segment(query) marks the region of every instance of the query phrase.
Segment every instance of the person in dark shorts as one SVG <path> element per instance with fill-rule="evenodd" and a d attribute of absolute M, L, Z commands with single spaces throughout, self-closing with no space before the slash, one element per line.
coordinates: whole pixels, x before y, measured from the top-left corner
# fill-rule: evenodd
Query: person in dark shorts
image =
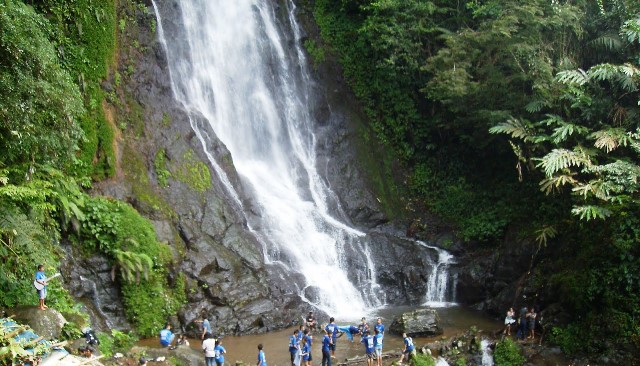
<path fill-rule="evenodd" d="M 296 353 L 300 350 L 299 339 L 299 331 L 298 329 L 294 330 L 294 331 L 292 336 L 290 336 L 289 345 L 289 349 L 291 361 L 291 366 L 295 365 L 295 362 L 294 364 Z"/>
<path fill-rule="evenodd" d="M 309 311 L 309 312 L 306 318 L 306 327 L 311 331 L 316 330 L 317 328 L 317 322 L 314 314 L 313 311 Z"/>
<path fill-rule="evenodd" d="M 338 327 L 335 323 L 335 319 L 331 316 L 330 321 L 325 328 L 325 330 L 330 334 L 331 338 L 331 357 L 335 358 L 336 340 L 337 342 Z"/>
<path fill-rule="evenodd" d="M 370 335 L 368 331 L 366 331 L 362 334 L 361 343 L 363 343 L 365 347 L 365 353 L 367 362 L 367 366 L 371 366 L 373 365 L 373 361 L 375 357 L 374 344 L 374 337 Z"/>
<path fill-rule="evenodd" d="M 328 329 L 325 329 L 325 335 L 323 336 L 322 345 L 322 366 L 332 366 L 331 353 L 331 344 L 332 346 L 331 334 Z"/>

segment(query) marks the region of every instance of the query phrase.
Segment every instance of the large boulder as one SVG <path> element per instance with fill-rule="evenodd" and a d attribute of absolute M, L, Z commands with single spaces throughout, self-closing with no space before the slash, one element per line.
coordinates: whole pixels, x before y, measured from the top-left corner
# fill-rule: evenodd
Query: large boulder
<path fill-rule="evenodd" d="M 17 322 L 28 325 L 32 328 L 33 332 L 40 336 L 41 336 L 48 340 L 60 338 L 62 328 L 67 321 L 63 315 L 59 311 L 50 308 L 45 310 L 41 310 L 35 306 L 23 306 L 15 309 L 15 318 Z"/>
<path fill-rule="evenodd" d="M 442 334 L 443 330 L 439 323 L 440 323 L 439 315 L 435 309 L 428 308 L 426 309 L 420 309 L 410 312 L 406 312 L 394 319 L 389 329 L 390 333 L 401 335 L 403 332 L 412 337 L 423 336 L 433 336 Z"/>

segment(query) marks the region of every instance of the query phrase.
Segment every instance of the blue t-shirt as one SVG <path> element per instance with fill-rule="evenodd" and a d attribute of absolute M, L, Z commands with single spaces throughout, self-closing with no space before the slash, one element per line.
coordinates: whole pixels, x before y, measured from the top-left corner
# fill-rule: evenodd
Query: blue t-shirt
<path fill-rule="evenodd" d="M 295 335 L 291 335 L 293 336 L 290 336 L 289 347 L 289 352 L 293 353 L 297 352 L 298 348 L 298 339 Z"/>
<path fill-rule="evenodd" d="M 330 338 L 327 334 L 323 337 L 322 346 L 322 351 L 325 352 L 329 352 L 330 348 L 331 339 Z"/>
<path fill-rule="evenodd" d="M 313 338 L 310 334 L 303 337 L 306 339 L 307 343 L 307 345 L 311 346 L 313 341 Z"/>
<path fill-rule="evenodd" d="M 351 325 L 350 327 L 349 325 L 349 332 L 352 334 L 356 334 L 360 333 L 360 328 L 359 328 L 355 326 Z"/>
<path fill-rule="evenodd" d="M 226 351 L 222 345 L 218 345 L 214 348 L 215 356 L 214 355 L 216 362 L 223 363 L 224 363 L 224 356 L 223 356 Z"/>
<path fill-rule="evenodd" d="M 383 335 L 380 333 L 378 333 L 378 334 L 374 336 L 374 343 L 375 349 L 382 349 L 383 345 Z"/>
<path fill-rule="evenodd" d="M 161 345 L 166 346 L 167 346 L 172 342 L 173 338 L 173 333 L 168 329 L 164 329 L 160 331 L 160 341 Z"/>
<path fill-rule="evenodd" d="M 267 364 L 265 355 L 264 351 L 260 350 L 258 356 L 258 364 L 261 366 L 267 366 Z"/>
<path fill-rule="evenodd" d="M 311 350 L 311 345 L 308 343 L 307 343 L 303 346 L 302 353 L 304 354 L 303 358 L 305 361 L 309 361 L 310 354 Z"/>
<path fill-rule="evenodd" d="M 212 329 L 209 320 L 205 319 L 202 324 L 203 329 L 205 332 L 206 333 L 212 333 Z"/>
<path fill-rule="evenodd" d="M 329 323 L 325 328 L 331 335 L 333 341 L 335 342 L 337 338 L 338 328 L 334 323 Z"/>
<path fill-rule="evenodd" d="M 376 324 L 375 329 L 377 329 L 380 334 L 383 334 L 385 330 L 385 328 L 383 324 Z"/>
<path fill-rule="evenodd" d="M 370 335 L 368 335 L 362 337 L 361 342 L 362 343 L 365 345 L 366 353 L 369 354 L 373 353 L 374 351 L 374 337 Z"/>
<path fill-rule="evenodd" d="M 415 348 L 411 337 L 408 337 L 404 338 L 404 343 L 406 347 L 406 351 L 410 352 L 414 350 L 414 348 Z"/>
<path fill-rule="evenodd" d="M 42 271 L 37 271 L 35 275 L 35 279 L 44 282 L 42 281 L 46 280 L 46 276 L 44 272 Z M 46 286 L 45 287 L 46 289 Z"/>

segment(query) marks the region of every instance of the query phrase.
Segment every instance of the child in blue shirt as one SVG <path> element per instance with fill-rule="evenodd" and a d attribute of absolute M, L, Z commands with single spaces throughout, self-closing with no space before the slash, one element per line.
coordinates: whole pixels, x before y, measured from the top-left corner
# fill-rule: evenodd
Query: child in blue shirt
<path fill-rule="evenodd" d="M 289 344 L 289 349 L 291 361 L 291 365 L 294 366 L 295 364 L 295 359 L 296 353 L 300 350 L 299 341 L 299 330 L 296 329 L 290 337 Z"/>
<path fill-rule="evenodd" d="M 407 360 L 410 360 L 411 356 L 416 354 L 415 347 L 413 343 L 412 338 L 406 335 L 408 334 L 404 333 L 403 334 L 403 339 L 404 345 L 403 352 L 400 359 L 398 363 L 399 364 L 401 365 L 404 358 L 406 355 Z"/>
<path fill-rule="evenodd" d="M 368 331 L 365 331 L 362 336 L 361 341 L 365 346 L 366 355 L 367 363 L 368 366 L 372 366 L 374 357 L 374 337 L 371 336 Z"/>
<path fill-rule="evenodd" d="M 382 357 L 383 339 L 383 335 L 379 330 L 376 326 L 376 328 L 374 331 L 374 344 L 375 354 L 377 361 L 377 366 L 382 366 Z"/>
<path fill-rule="evenodd" d="M 323 336 L 322 345 L 322 366 L 332 366 L 331 353 L 331 349 L 332 341 L 330 335 L 331 334 L 329 330 L 325 328 L 325 335 Z"/>
<path fill-rule="evenodd" d="M 260 344 L 258 346 L 259 353 L 258 354 L 258 359 L 257 366 L 267 366 L 267 364 L 265 354 L 263 350 L 263 346 L 264 345 Z"/>
<path fill-rule="evenodd" d="M 216 345 L 214 349 L 216 366 L 223 366 L 224 362 L 224 354 L 226 354 L 226 352 L 225 348 L 221 345 L 222 341 L 223 340 L 219 338 L 215 343 Z"/>
<path fill-rule="evenodd" d="M 302 349 L 301 351 L 302 359 L 305 363 L 306 366 L 311 366 L 311 345 L 308 340 L 305 336 L 302 340 Z"/>

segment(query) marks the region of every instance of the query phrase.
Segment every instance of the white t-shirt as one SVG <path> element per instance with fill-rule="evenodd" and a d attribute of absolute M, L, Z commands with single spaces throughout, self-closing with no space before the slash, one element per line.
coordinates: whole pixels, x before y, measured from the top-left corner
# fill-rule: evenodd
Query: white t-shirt
<path fill-rule="evenodd" d="M 205 353 L 205 357 L 215 357 L 215 341 L 212 337 L 208 339 L 204 340 L 202 344 L 202 347 Z"/>

